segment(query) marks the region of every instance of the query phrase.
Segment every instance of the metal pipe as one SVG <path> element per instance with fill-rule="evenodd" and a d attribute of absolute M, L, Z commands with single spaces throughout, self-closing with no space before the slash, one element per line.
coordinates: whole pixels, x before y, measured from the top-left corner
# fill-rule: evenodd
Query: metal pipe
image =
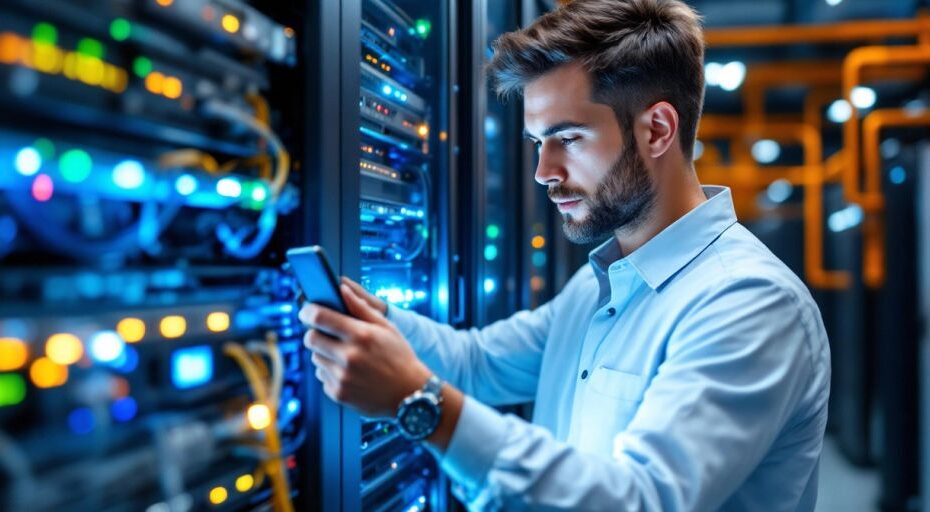
<path fill-rule="evenodd" d="M 912 37 L 917 38 L 930 33 L 930 20 L 925 16 L 919 16 L 915 18 L 903 20 L 893 19 L 843 22 L 839 23 L 812 25 L 796 25 L 761 27 L 743 27 L 709 30 L 705 32 L 705 43 L 708 47 L 759 46 L 773 46 L 812 43 L 829 43 L 867 41 L 884 38 L 899 37 Z"/>

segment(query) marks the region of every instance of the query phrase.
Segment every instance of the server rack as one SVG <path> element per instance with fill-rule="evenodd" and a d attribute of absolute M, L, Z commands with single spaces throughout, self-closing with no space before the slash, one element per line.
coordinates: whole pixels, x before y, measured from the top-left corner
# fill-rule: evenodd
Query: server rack
<path fill-rule="evenodd" d="M 312 193 L 319 206 L 314 222 L 321 242 L 335 258 L 339 272 L 354 278 L 394 307 L 409 308 L 448 323 L 461 310 L 467 284 L 465 276 L 456 275 L 456 229 L 455 192 L 461 125 L 458 120 L 457 44 L 457 3 L 374 0 L 354 0 L 311 7 L 318 29 L 313 38 L 319 74 L 308 92 L 323 113 L 311 129 L 308 143 L 316 146 L 314 158 L 320 184 Z M 320 450 L 322 510 L 443 510 L 447 507 L 445 482 L 430 454 L 421 446 L 404 442 L 390 421 L 368 419 L 324 400 L 322 404 Z"/>
<path fill-rule="evenodd" d="M 299 341 L 293 280 L 281 267 L 282 249 L 303 240 L 299 171 L 303 161 L 300 83 L 302 12 L 290 4 L 263 8 L 234 0 L 51 0 L 40 2 L 10 0 L 0 6 L 0 378 L 0 508 L 7 510 L 236 510 L 313 508 L 315 465 L 307 463 L 315 433 L 315 387 L 305 377 L 309 361 Z"/>

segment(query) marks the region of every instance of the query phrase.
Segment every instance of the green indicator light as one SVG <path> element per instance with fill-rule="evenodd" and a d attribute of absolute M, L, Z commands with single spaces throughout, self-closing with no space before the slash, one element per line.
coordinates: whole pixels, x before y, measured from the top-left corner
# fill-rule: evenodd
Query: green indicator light
<path fill-rule="evenodd" d="M 51 140 L 44 138 L 39 138 L 33 143 L 33 147 L 38 151 L 42 158 L 44 160 L 48 161 L 53 159 L 55 155 L 55 147 Z"/>
<path fill-rule="evenodd" d="M 85 180 L 90 174 L 92 167 L 92 161 L 87 152 L 79 149 L 71 149 L 62 154 L 59 160 L 59 170 L 64 179 L 74 183 L 78 183 Z"/>
<path fill-rule="evenodd" d="M 129 38 L 132 28 L 130 22 L 123 18 L 115 18 L 110 25 L 110 34 L 113 39 L 119 41 L 124 41 Z"/>
<path fill-rule="evenodd" d="M 486 229 L 486 234 L 489 239 L 496 239 L 500 234 L 500 228 L 495 224 L 489 224 Z"/>
<path fill-rule="evenodd" d="M 484 255 L 485 259 L 489 261 L 493 261 L 497 257 L 498 253 L 498 249 L 497 249 L 496 245 L 490 244 L 485 247 L 484 251 Z"/>
<path fill-rule="evenodd" d="M 153 70 L 153 65 L 150 59 L 143 57 L 138 57 L 132 62 L 132 67 L 133 71 L 138 77 L 143 78 L 147 77 Z"/>
<path fill-rule="evenodd" d="M 7 406 L 16 405 L 20 403 L 24 400 L 26 393 L 26 387 L 24 379 L 18 374 L 9 373 L 7 374 L 0 374 L 0 407 Z"/>
<path fill-rule="evenodd" d="M 91 38 L 83 38 L 78 42 L 77 49 L 78 53 L 91 57 L 99 59 L 103 59 L 104 55 L 104 48 L 101 42 Z"/>
<path fill-rule="evenodd" d="M 40 22 L 33 27 L 32 36 L 35 42 L 54 45 L 57 41 L 57 29 L 51 24 L 44 22 Z"/>
<path fill-rule="evenodd" d="M 265 186 L 261 183 L 256 183 L 251 193 L 251 197 L 253 201 L 258 202 L 263 202 L 267 197 L 267 190 Z"/>
<path fill-rule="evenodd" d="M 420 19 L 416 21 L 415 26 L 416 31 L 421 37 L 425 39 L 429 34 L 431 30 L 431 24 L 429 20 L 424 19 Z"/>

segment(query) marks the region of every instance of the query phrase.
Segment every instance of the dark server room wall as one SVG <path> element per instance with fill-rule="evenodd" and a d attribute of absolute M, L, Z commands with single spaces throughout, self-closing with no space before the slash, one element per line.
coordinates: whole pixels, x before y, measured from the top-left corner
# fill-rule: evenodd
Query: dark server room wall
<path fill-rule="evenodd" d="M 14 511 L 75 510 L 286 510 L 312 502 L 309 470 L 303 454 L 314 426 L 305 373 L 309 360 L 302 348 L 292 279 L 281 267 L 282 249 L 301 239 L 299 189 L 300 145 L 298 51 L 300 17 L 284 8 L 229 0 L 4 0 L 0 10 L 0 386 L 0 509 Z"/>

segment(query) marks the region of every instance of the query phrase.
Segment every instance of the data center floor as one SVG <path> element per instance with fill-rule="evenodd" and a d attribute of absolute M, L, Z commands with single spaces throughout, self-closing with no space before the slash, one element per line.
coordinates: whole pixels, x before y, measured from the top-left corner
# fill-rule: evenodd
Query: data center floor
<path fill-rule="evenodd" d="M 869 468 L 860 468 L 851 464 L 842 456 L 833 439 L 829 435 L 826 439 L 820 467 L 819 490 L 816 512 L 834 512 L 838 511 L 855 512 L 872 512 L 878 510 L 877 503 L 879 492 L 879 478 L 876 470 Z"/>

